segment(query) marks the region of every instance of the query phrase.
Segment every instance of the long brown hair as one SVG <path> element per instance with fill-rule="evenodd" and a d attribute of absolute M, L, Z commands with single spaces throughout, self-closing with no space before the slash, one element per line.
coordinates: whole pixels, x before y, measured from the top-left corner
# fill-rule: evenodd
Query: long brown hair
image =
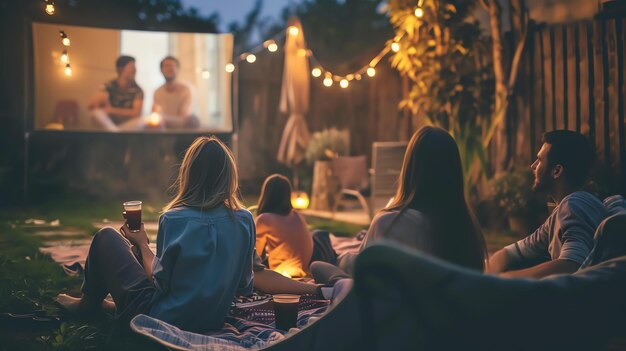
<path fill-rule="evenodd" d="M 285 176 L 278 174 L 274 174 L 267 177 L 263 185 L 257 208 L 257 215 L 264 213 L 273 213 L 281 215 L 288 215 L 293 209 L 291 202 L 291 185 L 289 181 Z"/>
<path fill-rule="evenodd" d="M 212 209 L 224 205 L 231 210 L 235 210 L 243 208 L 238 186 L 238 174 L 233 155 L 227 146 L 214 136 L 209 137 L 199 137 L 190 145 L 185 154 L 176 180 L 172 187 L 176 190 L 176 194 L 171 202 L 164 207 L 164 211 L 174 208 L 184 206 L 203 209 Z"/>
<path fill-rule="evenodd" d="M 449 133 L 440 128 L 425 126 L 413 135 L 407 147 L 400 176 L 396 195 L 385 211 L 400 210 L 399 214 L 390 225 L 390 228 L 406 209 L 410 208 L 420 211 L 431 221 L 434 232 L 434 243 L 435 255 L 448 261 L 471 268 L 484 270 L 486 251 L 484 239 L 473 214 L 465 199 L 461 159 L 456 143 Z"/>

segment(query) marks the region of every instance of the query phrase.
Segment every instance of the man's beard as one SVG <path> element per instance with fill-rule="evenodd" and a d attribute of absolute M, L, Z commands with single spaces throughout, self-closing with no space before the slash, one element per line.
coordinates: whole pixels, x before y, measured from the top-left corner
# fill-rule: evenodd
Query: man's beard
<path fill-rule="evenodd" d="M 546 175 L 547 171 L 543 174 L 535 174 L 534 178 L 534 182 L 532 188 L 534 192 L 541 193 L 546 193 L 551 189 L 553 185 L 553 181 L 552 178 Z"/>

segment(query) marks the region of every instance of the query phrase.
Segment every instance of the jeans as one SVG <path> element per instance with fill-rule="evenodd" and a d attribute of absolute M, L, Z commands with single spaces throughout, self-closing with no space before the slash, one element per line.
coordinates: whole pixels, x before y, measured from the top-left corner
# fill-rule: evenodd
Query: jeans
<path fill-rule="evenodd" d="M 116 317 L 129 320 L 137 314 L 148 313 L 155 288 L 145 271 L 137 256 L 133 252 L 131 243 L 121 234 L 110 226 L 98 231 L 93 237 L 85 265 L 85 272 L 84 281 L 81 289 L 83 294 L 89 297 L 89 300 L 99 305 L 107 294 L 111 294 L 116 306 Z"/>

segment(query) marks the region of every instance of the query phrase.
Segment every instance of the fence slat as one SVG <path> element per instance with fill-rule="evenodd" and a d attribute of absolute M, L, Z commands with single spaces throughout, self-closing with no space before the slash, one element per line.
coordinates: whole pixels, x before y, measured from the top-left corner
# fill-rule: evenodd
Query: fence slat
<path fill-rule="evenodd" d="M 626 113 L 625 109 L 626 97 L 626 28 L 626 17 L 618 21 L 618 29 L 617 33 L 620 38 L 618 40 L 618 71 L 619 71 L 618 75 L 619 103 L 618 107 L 620 150 L 620 158 L 621 162 L 620 169 L 620 183 L 619 190 L 623 195 L 626 191 Z"/>
<path fill-rule="evenodd" d="M 594 79 L 594 83 L 592 86 L 594 94 L 595 109 L 595 115 L 591 115 L 592 120 L 595 122 L 595 138 L 596 152 L 601 158 L 605 158 L 605 142 L 604 138 L 605 126 L 603 113 L 604 111 L 604 90 L 603 51 L 603 41 L 602 21 L 593 21 L 593 39 L 594 45 L 593 49 Z"/>
<path fill-rule="evenodd" d="M 554 81 L 554 113 L 556 121 L 555 126 L 556 129 L 564 129 L 566 116 L 565 115 L 565 92 L 566 78 L 564 75 L 564 68 L 567 68 L 564 64 L 565 55 L 564 54 L 563 27 L 561 26 L 557 26 L 553 28 L 553 62 L 552 62 Z"/>
<path fill-rule="evenodd" d="M 616 23 L 615 19 L 610 19 L 606 21 L 606 39 L 605 44 L 607 49 L 605 55 L 607 56 L 608 66 L 605 70 L 605 73 L 608 73 L 608 83 L 605 88 L 608 99 L 607 103 L 608 121 L 607 127 L 609 140 L 607 142 L 610 148 L 610 160 L 606 160 L 611 166 L 612 170 L 618 170 L 620 166 L 620 154 L 619 125 L 620 119 L 618 105 L 619 100 L 618 89 L 618 83 L 617 42 Z"/>
<path fill-rule="evenodd" d="M 545 130 L 546 105 L 545 92 L 546 90 L 544 76 L 545 72 L 543 61 L 543 31 L 539 28 L 535 33 L 536 51 L 535 49 L 533 59 L 534 69 L 533 81 L 534 101 L 535 101 L 533 113 L 534 117 L 535 135 L 535 149 L 533 150 L 533 154 L 537 153 L 541 145 L 542 134 Z"/>
<path fill-rule="evenodd" d="M 550 131 L 554 129 L 554 113 L 553 109 L 554 103 L 553 96 L 554 98 L 554 91 L 553 70 L 552 68 L 553 60 L 551 33 L 550 28 L 546 28 L 542 33 L 543 61 L 544 73 L 543 77 L 545 89 L 545 108 L 544 112 L 545 124 L 545 130 Z"/>
<path fill-rule="evenodd" d="M 579 41 L 578 39 L 579 49 L 579 64 L 580 84 L 578 92 L 580 103 L 579 111 L 580 117 L 580 132 L 585 135 L 589 136 L 590 130 L 589 122 L 590 118 L 590 106 L 589 91 L 590 93 L 589 77 L 590 65 L 589 58 L 588 35 L 587 25 L 581 22 L 578 26 Z"/>
<path fill-rule="evenodd" d="M 565 77 L 568 81 L 565 85 L 566 89 L 566 100 L 565 105 L 567 109 L 566 117 L 567 121 L 567 128 L 570 130 L 579 131 L 579 125 L 577 122 L 577 111 L 579 107 L 579 100 L 577 97 L 577 93 L 580 82 L 579 81 L 579 75 L 577 71 L 576 43 L 575 26 L 571 25 L 566 27 L 566 39 L 565 41 L 567 46 L 566 65 L 566 72 Z"/>

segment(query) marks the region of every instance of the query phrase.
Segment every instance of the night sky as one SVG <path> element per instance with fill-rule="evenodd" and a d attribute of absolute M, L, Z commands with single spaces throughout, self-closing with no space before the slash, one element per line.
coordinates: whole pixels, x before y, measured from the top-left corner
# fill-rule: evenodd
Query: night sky
<path fill-rule="evenodd" d="M 220 15 L 221 21 L 219 28 L 222 31 L 226 31 L 228 24 L 234 21 L 240 22 L 244 20 L 245 15 L 251 10 L 256 0 L 182 0 L 183 4 L 187 6 L 195 7 L 199 10 L 201 14 L 206 15 L 216 12 Z M 291 3 L 296 3 L 301 2 L 298 0 L 264 0 L 261 18 L 269 16 L 277 18 L 282 10 Z"/>

